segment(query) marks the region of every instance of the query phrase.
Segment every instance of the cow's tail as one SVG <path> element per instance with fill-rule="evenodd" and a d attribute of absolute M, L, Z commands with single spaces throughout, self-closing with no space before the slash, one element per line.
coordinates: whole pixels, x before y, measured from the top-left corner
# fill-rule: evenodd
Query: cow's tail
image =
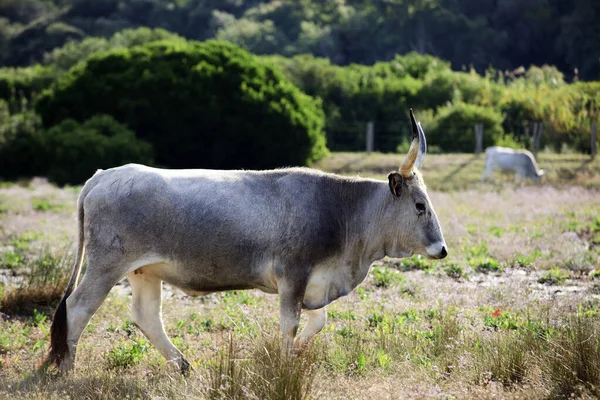
<path fill-rule="evenodd" d="M 43 365 L 48 366 L 55 364 L 58 368 L 68 352 L 68 345 L 67 340 L 68 336 L 67 313 L 67 300 L 77 285 L 83 261 L 85 249 L 84 246 L 84 200 L 89 191 L 96 185 L 92 181 L 100 172 L 100 171 L 84 185 L 79 196 L 77 205 L 78 211 L 77 220 L 78 218 L 78 245 L 75 262 L 72 273 L 64 294 L 55 312 L 51 327 L 50 338 L 50 348 L 48 356 Z"/>

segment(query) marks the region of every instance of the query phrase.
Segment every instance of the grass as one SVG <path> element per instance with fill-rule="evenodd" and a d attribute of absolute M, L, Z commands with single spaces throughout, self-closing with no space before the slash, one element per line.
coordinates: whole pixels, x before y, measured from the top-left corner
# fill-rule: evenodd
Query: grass
<path fill-rule="evenodd" d="M 41 310 L 50 316 L 64 292 L 68 279 L 72 258 L 62 253 L 55 253 L 44 251 L 36 257 L 28 260 L 26 267 L 28 271 L 23 277 L 20 285 L 4 290 L 0 299 L 0 311 L 10 315 L 33 315 Z"/>
<path fill-rule="evenodd" d="M 308 348 L 291 358 L 281 352 L 278 330 L 278 298 L 256 291 L 233 291 L 192 299 L 165 284 L 163 313 L 165 329 L 193 366 L 188 377 L 182 377 L 130 322 L 128 284 L 117 285 L 84 332 L 78 348 L 77 370 L 63 377 L 52 370 L 36 371 L 47 350 L 51 311 L 61 295 L 72 266 L 71 247 L 75 237 L 74 208 L 77 191 L 36 183 L 25 189 L 14 184 L 0 189 L 0 200 L 8 209 L 0 214 L 0 258 L 17 260 L 0 266 L 0 398 L 31 399 L 213 398 L 310 399 L 361 399 L 367 397 L 504 399 L 598 398 L 600 354 L 600 300 L 596 300 L 600 253 L 596 238 L 599 211 L 597 161 L 586 164 L 583 155 L 559 156 L 540 154 L 540 167 L 549 169 L 549 184 L 515 186 L 510 176 L 500 175 L 495 184 L 479 184 L 483 161 L 470 155 L 427 155 L 424 176 L 448 244 L 449 256 L 440 262 L 417 256 L 401 260 L 385 259 L 373 267 L 366 280 L 355 291 L 327 306 L 328 322 Z M 342 152 L 322 162 L 347 173 L 383 177 L 399 164 L 399 155 L 348 155 Z M 34 207 L 32 198 L 64 206 L 44 210 Z"/>
<path fill-rule="evenodd" d="M 538 280 L 539 283 L 550 285 L 559 285 L 564 283 L 569 278 L 569 274 L 562 270 L 558 268 L 553 268 L 545 273 L 544 276 L 540 277 Z"/>
<path fill-rule="evenodd" d="M 472 154 L 427 154 L 422 173 L 426 176 L 426 183 L 431 190 L 448 191 L 473 189 L 481 186 L 481 179 L 485 164 L 485 155 L 477 157 Z M 546 171 L 544 182 L 554 185 L 578 185 L 586 187 L 600 187 L 600 157 L 591 162 L 589 155 L 575 154 L 562 155 L 540 152 L 537 157 L 538 166 Z M 404 155 L 375 153 L 370 154 L 360 153 L 332 153 L 332 155 L 316 163 L 315 167 L 321 169 L 347 175 L 355 175 L 372 176 L 383 180 L 391 170 L 397 169 Z M 514 182 L 514 176 L 508 174 L 496 173 L 495 184 L 485 184 L 490 187 Z"/>

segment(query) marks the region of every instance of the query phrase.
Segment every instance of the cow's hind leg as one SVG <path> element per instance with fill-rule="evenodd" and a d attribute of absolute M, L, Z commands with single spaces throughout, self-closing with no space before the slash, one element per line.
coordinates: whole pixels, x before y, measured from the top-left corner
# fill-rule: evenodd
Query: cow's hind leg
<path fill-rule="evenodd" d="M 162 283 L 161 279 L 144 272 L 140 269 L 126 275 L 132 288 L 132 320 L 140 329 L 148 339 L 168 361 L 176 364 L 184 374 L 188 372 L 190 365 L 183 355 L 172 343 L 165 332 L 161 316 L 162 300 Z"/>
<path fill-rule="evenodd" d="M 91 264 L 89 264 L 87 271 L 79 285 L 66 301 L 67 317 L 67 343 L 68 351 L 60 365 L 60 369 L 63 373 L 72 369 L 75 361 L 76 351 L 77 344 L 83 331 L 92 317 L 101 305 L 114 285 L 118 282 L 121 276 L 114 275 L 100 272 L 105 270 L 96 268 Z"/>
<path fill-rule="evenodd" d="M 308 317 L 307 323 L 298 336 L 295 343 L 300 346 L 304 345 L 315 335 L 323 328 L 326 322 L 327 318 L 327 313 L 325 307 L 319 309 L 313 310 L 304 310 Z"/>

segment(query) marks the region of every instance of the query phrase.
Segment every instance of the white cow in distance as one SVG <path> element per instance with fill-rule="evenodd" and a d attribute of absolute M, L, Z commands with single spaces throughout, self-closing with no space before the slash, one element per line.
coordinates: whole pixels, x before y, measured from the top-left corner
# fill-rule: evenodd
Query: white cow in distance
<path fill-rule="evenodd" d="M 531 179 L 538 184 L 544 174 L 544 170 L 538 169 L 535 159 L 532 153 L 526 150 L 517 150 L 498 146 L 494 146 L 486 149 L 485 153 L 486 157 L 486 163 L 481 182 L 485 182 L 488 175 L 493 181 L 494 177 L 494 169 L 500 169 L 506 171 L 511 171 L 516 173 L 516 181 L 521 182 L 524 176 Z"/>

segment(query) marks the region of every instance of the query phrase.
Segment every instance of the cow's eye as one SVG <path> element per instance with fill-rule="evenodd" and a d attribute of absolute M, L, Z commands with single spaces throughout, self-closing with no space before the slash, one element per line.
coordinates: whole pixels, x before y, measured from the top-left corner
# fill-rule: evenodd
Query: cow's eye
<path fill-rule="evenodd" d="M 421 214 L 425 212 L 426 208 L 424 203 L 416 203 L 415 205 L 417 210 L 419 214 Z"/>

